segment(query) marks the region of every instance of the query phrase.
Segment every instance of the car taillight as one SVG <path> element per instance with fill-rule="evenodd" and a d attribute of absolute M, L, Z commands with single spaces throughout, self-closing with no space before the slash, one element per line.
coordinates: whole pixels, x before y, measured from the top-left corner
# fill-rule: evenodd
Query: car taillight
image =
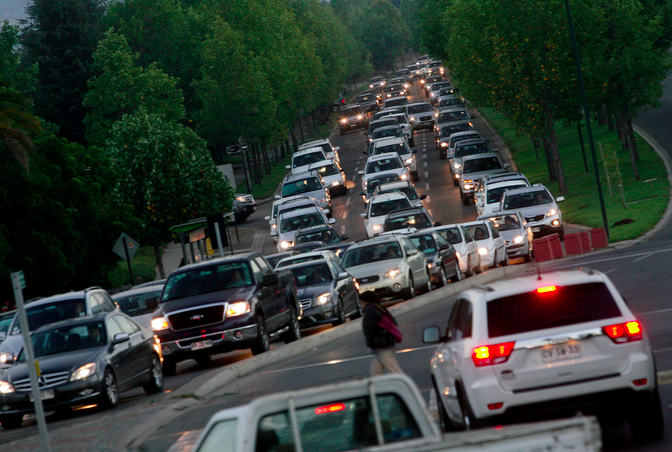
<path fill-rule="evenodd" d="M 643 331 L 641 325 L 638 321 L 625 322 L 627 323 L 610 325 L 603 328 L 604 332 L 611 338 L 614 343 L 623 343 L 642 340 Z"/>
<path fill-rule="evenodd" d="M 318 414 L 323 414 L 341 411 L 345 409 L 345 405 L 342 403 L 336 403 L 329 405 L 316 408 L 315 409 L 315 413 Z"/>
<path fill-rule="evenodd" d="M 478 367 L 503 363 L 507 361 L 513 349 L 515 342 L 509 342 L 494 345 L 490 345 L 477 347 L 473 349 L 472 357 L 474 364 Z"/>

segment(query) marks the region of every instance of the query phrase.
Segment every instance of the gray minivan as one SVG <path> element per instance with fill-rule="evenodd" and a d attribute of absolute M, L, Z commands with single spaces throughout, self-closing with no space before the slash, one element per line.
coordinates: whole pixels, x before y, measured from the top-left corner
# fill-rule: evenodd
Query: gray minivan
<path fill-rule="evenodd" d="M 280 195 L 276 195 L 276 199 L 297 195 L 308 197 L 315 199 L 319 207 L 331 211 L 331 201 L 329 193 L 322 180 L 316 171 L 306 171 L 287 175 L 283 181 Z"/>

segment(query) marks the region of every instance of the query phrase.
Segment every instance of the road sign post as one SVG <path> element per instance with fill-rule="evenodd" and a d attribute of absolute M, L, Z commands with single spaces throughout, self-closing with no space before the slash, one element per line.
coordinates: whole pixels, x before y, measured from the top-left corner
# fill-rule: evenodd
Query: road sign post
<path fill-rule="evenodd" d="M 123 259 L 127 261 L 129 272 L 131 285 L 135 284 L 134 283 L 134 277 L 131 264 L 131 261 L 135 254 L 139 250 L 140 244 L 124 233 L 121 234 L 112 250 Z"/>

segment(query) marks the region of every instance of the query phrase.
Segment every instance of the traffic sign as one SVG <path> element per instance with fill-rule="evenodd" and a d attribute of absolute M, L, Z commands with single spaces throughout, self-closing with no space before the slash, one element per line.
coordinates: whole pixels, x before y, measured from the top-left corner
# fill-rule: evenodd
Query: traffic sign
<path fill-rule="evenodd" d="M 113 246 L 113 251 L 123 259 L 131 261 L 134 256 L 138 250 L 140 246 L 140 244 L 125 233 L 121 233 L 114 247 Z"/>

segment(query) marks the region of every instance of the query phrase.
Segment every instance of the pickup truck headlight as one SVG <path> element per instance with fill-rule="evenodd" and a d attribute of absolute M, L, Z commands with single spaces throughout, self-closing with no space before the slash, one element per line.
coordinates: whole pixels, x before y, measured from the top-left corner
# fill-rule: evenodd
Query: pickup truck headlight
<path fill-rule="evenodd" d="M 346 124 L 347 122 L 347 118 L 341 118 L 340 122 L 343 124 Z"/>
<path fill-rule="evenodd" d="M 95 374 L 96 370 L 96 363 L 89 363 L 80 367 L 73 372 L 70 377 L 70 381 L 74 381 L 81 380 L 85 379 Z"/>
<path fill-rule="evenodd" d="M 237 302 L 229 303 L 227 307 L 226 316 L 231 317 L 242 315 L 250 312 L 250 304 L 246 301 Z"/>
<path fill-rule="evenodd" d="M 453 168 L 456 170 L 460 170 L 458 169 L 461 168 L 461 164 L 456 162 L 453 164 Z"/>
<path fill-rule="evenodd" d="M 523 238 L 522 236 L 518 236 L 513 239 L 513 243 L 518 244 L 519 244 L 523 242 Z"/>
<path fill-rule="evenodd" d="M 375 85 L 371 84 L 370 83 L 369 88 L 373 89 L 375 87 L 373 86 Z"/>
<path fill-rule="evenodd" d="M 15 390 L 12 384 L 8 382 L 0 380 L 0 394 L 6 394 L 13 393 L 16 391 Z"/>
<path fill-rule="evenodd" d="M 384 278 L 394 278 L 400 275 L 401 274 L 401 270 L 398 268 L 396 268 L 389 271 L 384 274 Z"/>
<path fill-rule="evenodd" d="M 330 302 L 332 297 L 330 293 L 324 293 L 320 295 L 318 295 L 315 299 L 317 304 L 322 305 L 324 305 Z"/>
<path fill-rule="evenodd" d="M 459 258 L 457 259 L 461 258 L 461 253 L 458 251 L 456 251 L 455 256 L 456 254 L 456 258 Z"/>
<path fill-rule="evenodd" d="M 280 245 L 282 249 L 287 249 L 293 246 L 293 241 L 282 241 Z"/>
<path fill-rule="evenodd" d="M 448 147 L 448 143 L 446 142 L 441 142 L 440 145 L 442 147 Z"/>
<path fill-rule="evenodd" d="M 382 225 L 380 224 L 375 224 L 371 226 L 372 230 L 377 231 L 381 230 L 382 229 Z"/>
<path fill-rule="evenodd" d="M 552 209 L 547 212 L 546 216 L 551 217 L 557 214 L 558 212 L 558 210 L 556 209 Z"/>
<path fill-rule="evenodd" d="M 168 329 L 169 327 L 168 323 L 165 317 L 158 317 L 151 320 L 151 324 L 152 330 L 157 331 Z"/>
<path fill-rule="evenodd" d="M 487 247 L 481 247 L 483 248 L 479 248 L 478 251 L 480 255 L 484 255 L 488 253 L 488 251 L 489 251 Z"/>
<path fill-rule="evenodd" d="M 400 176 L 400 180 L 406 180 L 408 179 L 408 175 L 406 174 L 401 174 Z"/>

